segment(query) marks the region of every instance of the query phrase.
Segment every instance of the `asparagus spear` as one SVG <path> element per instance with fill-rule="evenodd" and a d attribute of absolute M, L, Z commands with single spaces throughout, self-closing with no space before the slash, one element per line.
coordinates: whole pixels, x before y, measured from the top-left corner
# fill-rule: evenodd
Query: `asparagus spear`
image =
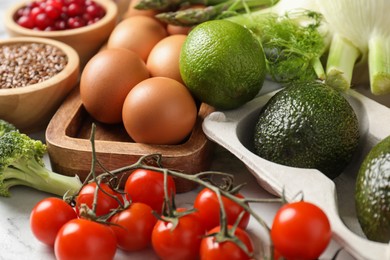
<path fill-rule="evenodd" d="M 175 8 L 179 6 L 186 5 L 194 5 L 199 4 L 207 6 L 214 5 L 216 5 L 225 2 L 229 0 L 141 0 L 135 7 L 136 9 L 143 10 L 153 9 L 154 10 L 165 10 L 171 8 Z"/>
<path fill-rule="evenodd" d="M 219 0 L 222 1 L 218 4 L 208 6 L 202 9 L 196 8 L 192 8 L 170 12 L 164 12 L 157 15 L 155 17 L 164 22 L 171 24 L 185 26 L 193 26 L 209 20 L 224 18 L 242 13 L 246 13 L 274 5 L 278 1 L 274 0 L 249 0 L 245 1 L 235 0 L 224 0 L 226 1 Z M 196 0 L 190 0 L 193 1 L 198 1 Z"/>

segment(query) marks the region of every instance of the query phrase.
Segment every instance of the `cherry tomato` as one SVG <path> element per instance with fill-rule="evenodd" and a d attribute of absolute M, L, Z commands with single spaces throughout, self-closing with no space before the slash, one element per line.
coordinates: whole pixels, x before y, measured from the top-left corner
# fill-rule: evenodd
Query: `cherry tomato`
<path fill-rule="evenodd" d="M 201 221 L 196 214 L 190 212 L 190 214 L 183 216 L 178 219 L 178 224 L 174 228 L 172 222 L 167 222 L 162 220 L 158 220 L 152 232 L 152 245 L 154 250 L 161 260 L 187 260 L 198 259 L 199 255 L 199 249 L 202 238 L 206 233 Z M 178 211 L 184 211 L 184 209 L 178 209 Z"/>
<path fill-rule="evenodd" d="M 72 219 L 77 218 L 77 214 L 71 206 L 63 200 L 59 198 L 54 197 L 50 197 L 42 200 L 35 205 L 30 215 L 30 225 L 32 232 L 37 239 L 43 243 L 48 245 L 53 246 L 57 234 L 61 227 L 66 223 Z"/>
<path fill-rule="evenodd" d="M 78 259 L 87 260 L 106 260 L 113 259 L 115 255 L 117 247 L 117 243 L 115 235 L 111 228 L 109 226 L 88 220 L 79 218 L 80 219 L 75 219 L 68 222 L 61 228 L 56 237 L 54 251 L 57 260 L 74 260 Z"/>
<path fill-rule="evenodd" d="M 200 260 L 213 260 L 217 259 L 232 260 L 240 260 L 253 259 L 252 255 L 247 255 L 245 251 L 244 251 L 234 243 L 230 241 L 220 242 L 216 242 L 216 237 L 212 236 L 207 236 L 202 239 L 200 250 Z M 237 238 L 243 242 L 247 249 L 250 254 L 253 254 L 253 243 L 250 237 L 246 231 L 238 227 L 237 228 L 234 233 Z M 218 226 L 209 231 L 209 234 L 215 233 L 220 231 L 220 226 Z M 231 228 L 230 224 L 228 228 Z"/>
<path fill-rule="evenodd" d="M 151 243 L 151 237 L 152 231 L 157 219 L 152 213 L 152 208 L 144 203 L 132 203 L 129 208 L 119 212 L 113 216 L 110 222 L 113 223 L 112 228 L 117 238 L 118 247 L 124 250 L 129 251 L 135 251 L 144 249 L 148 247 Z"/>
<path fill-rule="evenodd" d="M 275 248 L 281 255 L 290 260 L 298 259 L 301 260 L 308 260 L 317 259 L 327 247 L 331 239 L 331 229 L 329 221 L 325 213 L 317 206 L 311 203 L 303 201 L 285 204 L 276 213 L 271 229 L 271 238 Z"/>
<path fill-rule="evenodd" d="M 159 213 L 161 213 L 164 200 L 164 174 L 159 172 L 148 170 L 142 169 L 138 169 L 131 173 L 126 181 L 124 190 L 128 194 L 130 199 L 134 202 L 140 202 L 144 203 L 148 205 L 154 210 Z M 169 196 L 176 195 L 176 188 L 175 183 L 172 176 L 168 176 L 167 187 Z"/>
<path fill-rule="evenodd" d="M 207 188 L 203 188 L 200 192 L 195 199 L 194 206 L 198 211 L 198 213 L 204 224 L 208 231 L 209 230 L 220 225 L 220 206 L 218 198 L 215 192 Z M 223 196 L 222 195 L 222 200 L 225 210 L 228 224 L 233 225 L 237 220 L 239 216 L 244 210 L 240 205 L 229 199 Z M 250 215 L 248 212 L 245 212 L 239 224 L 240 228 L 244 229 L 248 226 Z M 234 196 L 240 198 L 244 196 L 239 193 Z"/>
<path fill-rule="evenodd" d="M 122 196 L 111 188 L 108 184 L 104 183 L 100 183 L 100 187 L 106 192 L 105 194 L 102 190 L 99 190 L 97 194 L 98 198 L 97 199 L 96 216 L 101 216 L 110 213 L 110 211 L 119 207 L 118 201 L 114 198 L 115 197 L 119 199 L 119 201 L 123 201 Z M 94 181 L 84 186 L 81 190 L 79 194 L 76 199 L 76 212 L 80 215 L 80 205 L 85 204 L 92 210 L 94 200 L 95 192 L 97 185 Z M 114 196 L 112 197 L 106 194 L 107 193 Z"/>

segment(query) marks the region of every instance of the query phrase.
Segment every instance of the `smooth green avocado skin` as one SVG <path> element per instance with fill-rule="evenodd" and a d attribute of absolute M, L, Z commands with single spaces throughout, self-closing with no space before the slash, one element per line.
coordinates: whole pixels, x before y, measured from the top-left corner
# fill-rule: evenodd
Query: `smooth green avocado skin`
<path fill-rule="evenodd" d="M 254 134 L 254 149 L 256 154 L 263 158 L 276 163 L 289 166 L 303 168 L 314 168 L 319 170 L 327 176 L 332 179 L 338 176 L 350 162 L 359 142 L 359 125 L 357 117 L 353 109 L 340 92 L 321 82 L 310 82 L 287 86 L 275 94 L 260 111 Z"/>
<path fill-rule="evenodd" d="M 371 240 L 386 243 L 390 242 L 390 135 L 372 148 L 363 161 L 359 170 L 356 182 L 355 201 L 357 217 L 364 233 Z"/>

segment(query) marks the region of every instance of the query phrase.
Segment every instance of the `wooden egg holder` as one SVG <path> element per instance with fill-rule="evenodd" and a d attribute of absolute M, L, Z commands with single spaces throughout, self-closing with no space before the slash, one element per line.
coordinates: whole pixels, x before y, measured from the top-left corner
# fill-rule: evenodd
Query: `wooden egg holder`
<path fill-rule="evenodd" d="M 194 174 L 203 171 L 208 170 L 211 164 L 214 144 L 204 134 L 202 128 L 202 123 L 204 118 L 213 111 L 213 108 L 205 104 L 200 105 L 197 122 L 192 132 L 188 138 L 180 144 L 176 145 L 151 145 L 139 143 L 135 143 L 126 132 L 122 124 L 114 125 L 101 124 L 96 122 L 95 143 L 96 158 L 109 170 L 113 170 L 122 167 L 135 163 L 141 156 L 151 154 L 158 153 L 162 155 L 162 166 L 169 169 L 179 171 L 190 174 Z M 58 173 L 71 176 L 78 175 L 82 181 L 87 177 L 91 169 L 92 153 L 90 138 L 92 124 L 94 121 L 88 114 L 82 104 L 79 93 L 79 89 L 77 86 L 69 95 L 50 121 L 46 130 L 46 142 L 52 170 Z M 181 179 L 175 179 L 178 193 L 187 192 L 197 187 L 197 184 Z M 96 173 L 103 173 L 102 169 L 96 166 Z"/>

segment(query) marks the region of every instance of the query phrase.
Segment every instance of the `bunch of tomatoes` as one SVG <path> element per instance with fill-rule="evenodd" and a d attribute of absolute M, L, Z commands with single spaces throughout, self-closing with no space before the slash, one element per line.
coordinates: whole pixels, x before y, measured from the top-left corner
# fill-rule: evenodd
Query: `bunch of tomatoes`
<path fill-rule="evenodd" d="M 84 259 L 82 260 L 114 259 L 117 250 L 133 252 L 151 248 L 161 260 L 219 259 L 234 260 L 254 259 L 254 244 L 247 228 L 251 215 L 248 211 L 249 203 L 239 191 L 228 196 L 224 192 L 219 198 L 215 189 L 210 186 L 203 187 L 195 198 L 191 208 L 175 208 L 174 201 L 176 191 L 175 182 L 172 175 L 148 169 L 138 168 L 128 176 L 123 189 L 114 188 L 109 182 L 103 182 L 96 179 L 85 184 L 71 201 L 55 197 L 46 198 L 36 204 L 31 213 L 30 222 L 32 232 L 39 241 L 53 247 L 57 260 Z M 331 238 L 331 231 L 328 219 L 322 210 L 313 204 L 303 201 L 283 205 L 276 215 L 270 233 L 274 248 L 272 259 L 317 259 L 327 247 Z"/>

